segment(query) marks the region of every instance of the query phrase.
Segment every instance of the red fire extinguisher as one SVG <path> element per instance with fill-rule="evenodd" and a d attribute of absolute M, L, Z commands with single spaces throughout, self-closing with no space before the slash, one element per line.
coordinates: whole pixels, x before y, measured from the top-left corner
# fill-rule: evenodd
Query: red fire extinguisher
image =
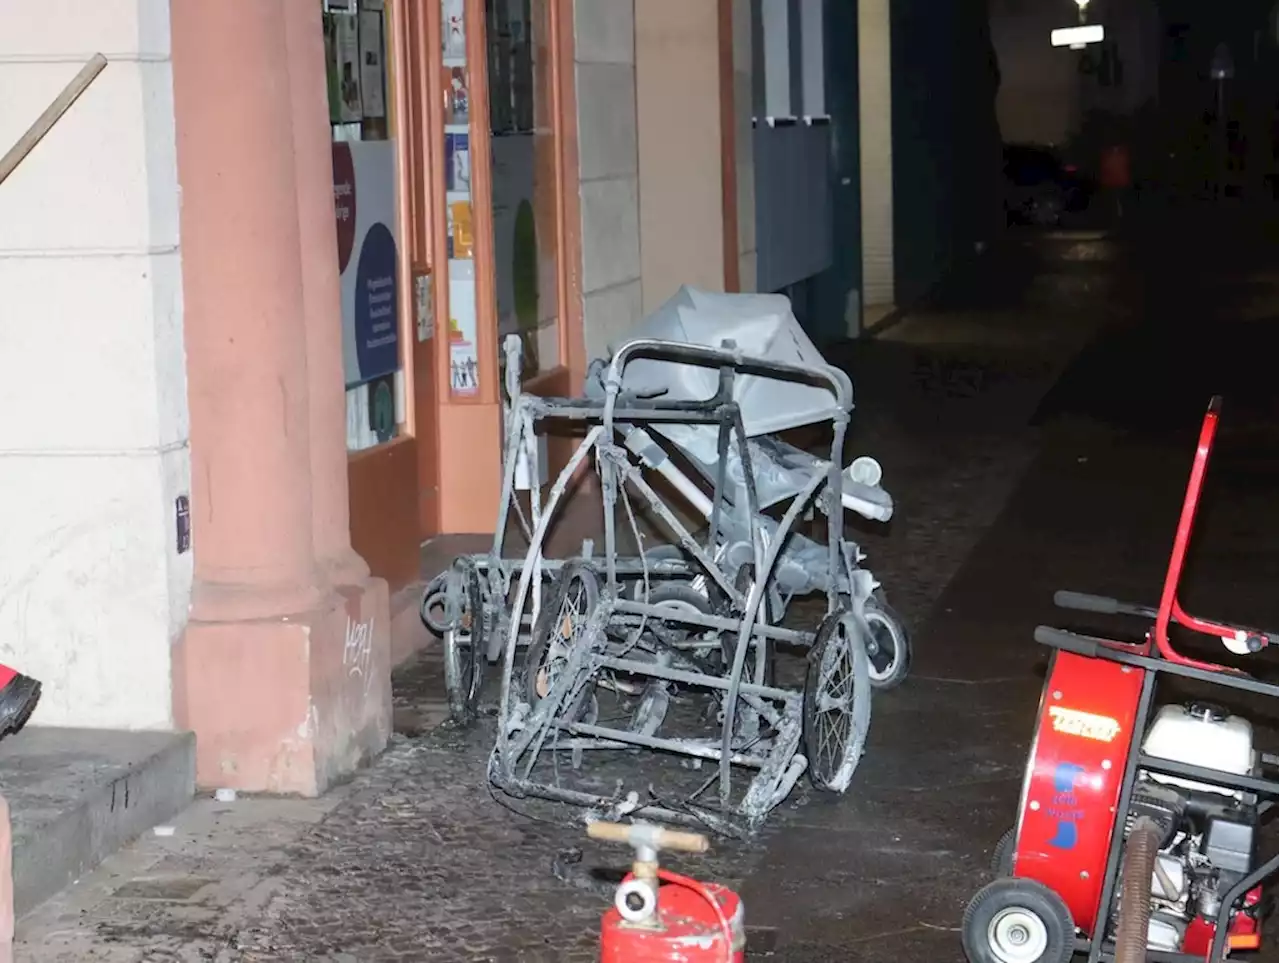
<path fill-rule="evenodd" d="M 708 839 L 700 834 L 670 830 L 647 823 L 619 824 L 596 821 L 588 825 L 588 835 L 596 840 L 629 843 L 635 852 L 632 870 L 617 888 L 613 905 L 602 917 L 600 963 L 742 963 L 745 959 L 745 933 L 743 905 L 737 894 L 718 884 L 700 882 L 659 868 L 658 851 L 667 850 L 701 853 L 709 849 Z"/>

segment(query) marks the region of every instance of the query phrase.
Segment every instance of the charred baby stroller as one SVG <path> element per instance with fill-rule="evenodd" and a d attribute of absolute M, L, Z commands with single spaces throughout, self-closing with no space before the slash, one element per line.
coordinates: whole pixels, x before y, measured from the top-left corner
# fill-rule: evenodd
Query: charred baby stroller
<path fill-rule="evenodd" d="M 783 297 L 712 295 L 686 288 L 642 324 L 607 362 L 594 364 L 584 399 L 551 399 L 512 394 L 500 528 L 514 508 L 518 476 L 537 479 L 538 425 L 549 419 L 583 422 L 587 434 L 543 500 L 537 483 L 530 485 L 529 547 L 523 560 L 503 560 L 500 531 L 488 558 L 460 559 L 436 590 L 457 703 L 475 698 L 486 655 L 502 659 L 498 738 L 489 769 L 494 784 L 511 793 L 692 822 L 738 821 L 753 829 L 807 770 L 815 786 L 832 792 L 847 789 L 862 751 L 869 719 L 871 685 L 896 685 L 906 673 L 911 653 L 905 630 L 884 600 L 857 544 L 844 538 L 844 507 L 879 521 L 892 516 L 892 501 L 879 485 L 879 466 L 867 458 L 839 468 L 853 392 L 847 376 L 828 365 L 803 334 Z M 567 786 L 560 758 L 580 769 L 586 753 L 604 749 L 650 749 L 715 763 L 715 773 L 676 802 Z M 543 558 L 543 543 L 573 477 L 592 458 L 604 497 L 603 555 L 563 561 Z M 620 504 L 639 545 L 634 498 L 671 534 L 671 544 L 621 557 L 615 508 Z M 704 693 L 716 707 L 717 736 L 669 715 L 674 688 Z M 809 648 L 808 668 L 799 691 L 781 687 L 770 672 L 774 645 Z M 780 441 L 776 433 L 824 421 L 833 429 L 830 458 L 820 458 Z M 788 627 L 781 622 L 794 597 L 824 593 L 825 613 L 815 631 Z M 656 472 L 707 522 L 705 534 L 697 539 L 645 477 Z M 603 724 L 598 693 L 633 701 L 623 725 Z M 826 516 L 826 543 L 804 537 L 795 527 L 816 508 Z M 711 489 L 710 495 L 670 457 L 673 449 Z M 735 769 L 754 773 L 735 792 Z M 710 805 L 700 798 L 715 784 L 718 798 Z"/>

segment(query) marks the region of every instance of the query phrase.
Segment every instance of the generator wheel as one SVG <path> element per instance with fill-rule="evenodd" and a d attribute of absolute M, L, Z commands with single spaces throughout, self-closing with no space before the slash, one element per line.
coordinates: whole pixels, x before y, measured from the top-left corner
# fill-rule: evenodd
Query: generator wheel
<path fill-rule="evenodd" d="M 810 780 L 817 790 L 842 793 L 847 789 L 864 749 L 870 721 L 871 693 L 866 646 L 857 622 L 847 610 L 839 609 L 826 616 L 820 625 L 809 653 L 802 707 L 803 738 Z"/>
<path fill-rule="evenodd" d="M 1074 926 L 1069 911 L 1059 896 L 1041 883 L 1028 879 L 1005 877 L 993 881 L 978 892 L 969 903 L 962 920 L 962 941 L 965 954 L 970 963 L 1069 963 L 1074 953 Z"/>
<path fill-rule="evenodd" d="M 887 604 L 881 591 L 877 591 L 864 602 L 863 614 L 870 636 L 867 642 L 871 686 L 879 690 L 889 690 L 901 685 L 909 673 L 912 656 L 911 641 L 904 622 L 897 612 Z"/>
<path fill-rule="evenodd" d="M 460 586 L 460 597 L 456 600 L 457 609 L 449 614 L 443 637 L 444 657 L 449 662 L 445 677 L 454 681 L 448 693 L 452 713 L 456 722 L 465 722 L 474 717 L 482 688 L 487 655 L 488 625 L 479 570 L 473 559 L 463 556 L 453 562 L 451 575 L 457 579 Z"/>
<path fill-rule="evenodd" d="M 998 841 L 992 854 L 990 866 L 991 872 L 998 877 L 1008 877 L 1013 875 L 1013 865 L 1014 849 L 1016 838 L 1016 828 L 1010 828 Z"/>

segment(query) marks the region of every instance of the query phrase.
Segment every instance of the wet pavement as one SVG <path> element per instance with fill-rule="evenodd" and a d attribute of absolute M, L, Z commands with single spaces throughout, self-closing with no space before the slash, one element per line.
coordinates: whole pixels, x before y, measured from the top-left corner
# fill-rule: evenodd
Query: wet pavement
<path fill-rule="evenodd" d="M 1212 390 L 1227 394 L 1223 431 L 1187 580 L 1188 607 L 1234 621 L 1276 625 L 1276 290 L 1274 273 L 1217 246 L 1156 258 L 1142 239 L 1080 233 L 1024 237 L 993 253 L 984 274 L 870 342 L 841 347 L 832 354 L 856 379 L 855 447 L 879 457 L 898 508 L 892 525 L 862 536 L 870 565 L 915 630 L 914 674 L 901 689 L 875 697 L 868 749 L 847 795 L 826 797 L 801 784 L 754 841 L 719 839 L 708 856 L 670 860 L 673 868 L 733 885 L 746 900 L 750 959 L 944 963 L 961 960 L 957 927 L 966 900 L 984 883 L 991 847 L 1012 819 L 1045 657 L 1030 635 L 1042 621 L 1089 627 L 1050 606 L 1057 587 L 1153 600 L 1168 551 L 1200 414 Z M 200 802 L 168 839 L 147 838 L 19 926 L 18 960 L 593 960 L 608 880 L 626 865 L 627 853 L 585 841 L 578 811 L 494 796 L 485 779 L 491 719 L 466 732 L 444 727 L 438 660 L 429 652 L 396 677 L 398 738 L 377 764 L 325 801 Z M 598 764 L 601 783 L 623 775 L 635 789 L 664 776 L 664 761 L 629 756 Z"/>

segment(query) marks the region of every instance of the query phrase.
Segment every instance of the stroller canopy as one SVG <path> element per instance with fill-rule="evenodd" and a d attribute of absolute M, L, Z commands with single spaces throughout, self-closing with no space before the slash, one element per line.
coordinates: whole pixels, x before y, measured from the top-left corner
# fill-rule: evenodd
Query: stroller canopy
<path fill-rule="evenodd" d="M 849 389 L 848 398 L 853 398 L 847 375 L 828 364 L 793 316 L 789 299 L 781 295 L 711 293 L 684 285 L 673 297 L 610 346 L 611 354 L 629 341 L 652 338 L 719 348 L 725 340 L 732 340 L 740 352 L 750 357 L 832 373 Z M 831 418 L 837 409 L 837 399 L 829 388 L 751 373 L 735 377 L 734 397 L 740 408 L 748 437 L 778 432 Z M 660 394 L 664 400 L 703 400 L 714 396 L 719 378 L 715 368 L 640 357 L 628 363 L 623 373 L 623 391 L 649 396 Z M 670 432 L 666 426 L 654 426 L 665 434 L 686 434 L 682 431 Z"/>

